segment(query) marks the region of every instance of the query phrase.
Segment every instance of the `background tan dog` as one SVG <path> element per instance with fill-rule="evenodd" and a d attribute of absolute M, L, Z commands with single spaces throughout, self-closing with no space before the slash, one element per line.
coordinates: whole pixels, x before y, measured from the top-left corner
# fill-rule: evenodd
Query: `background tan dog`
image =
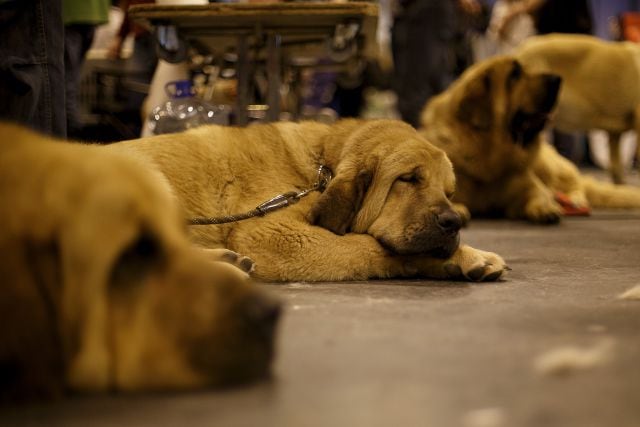
<path fill-rule="evenodd" d="M 455 190 L 455 180 L 451 165 L 444 153 L 419 136 L 413 128 L 398 121 L 344 121 L 332 126 L 316 123 L 282 123 L 236 128 L 212 126 L 199 128 L 179 134 L 166 135 L 114 144 L 106 149 L 125 153 L 141 162 L 142 167 L 161 172 L 189 217 L 214 216 L 246 212 L 279 193 L 309 188 L 316 179 L 317 168 L 322 164 L 333 170 L 334 178 L 323 193 L 313 192 L 295 205 L 262 217 L 225 225 L 192 226 L 192 240 L 206 247 L 224 247 L 247 254 L 256 261 L 255 274 L 262 279 L 276 281 L 357 280 L 394 277 L 465 278 L 475 280 L 495 280 L 503 274 L 505 263 L 498 255 L 458 245 L 459 216 L 452 210 L 449 198 Z"/>
<path fill-rule="evenodd" d="M 560 219 L 562 211 L 554 196 L 557 191 L 567 194 L 576 206 L 640 208 L 640 188 L 601 183 L 582 176 L 574 165 L 560 155 L 548 143 L 543 143 L 541 133 L 554 106 L 561 81 L 555 74 L 531 73 L 512 57 L 495 57 L 472 66 L 444 92 L 432 99 L 423 110 L 421 134 L 445 151 L 453 163 L 459 187 L 453 200 L 464 205 L 473 215 L 489 215 L 524 218 L 537 223 L 554 223 Z"/>
<path fill-rule="evenodd" d="M 530 38 L 520 46 L 515 55 L 523 65 L 532 72 L 550 72 L 561 76 L 563 80 L 556 109 L 553 116 L 552 125 L 560 130 L 567 131 L 587 131 L 593 129 L 603 129 L 609 133 L 610 167 L 614 182 L 621 184 L 624 180 L 624 170 L 620 155 L 620 135 L 627 130 L 634 130 L 640 135 L 640 45 L 630 42 L 608 42 L 592 36 L 582 35 L 552 34 Z"/>
<path fill-rule="evenodd" d="M 169 192 L 129 160 L 98 147 L 52 141 L 12 125 L 1 124 L 0 155 L 0 325 L 0 400 L 58 396 L 67 388 L 84 391 L 185 389 L 232 383 L 262 377 L 268 373 L 273 351 L 273 334 L 279 305 L 248 281 L 248 274 L 227 262 L 220 262 L 221 257 L 234 258 L 234 253 L 208 253 L 192 248 L 186 237 L 183 220 Z"/>

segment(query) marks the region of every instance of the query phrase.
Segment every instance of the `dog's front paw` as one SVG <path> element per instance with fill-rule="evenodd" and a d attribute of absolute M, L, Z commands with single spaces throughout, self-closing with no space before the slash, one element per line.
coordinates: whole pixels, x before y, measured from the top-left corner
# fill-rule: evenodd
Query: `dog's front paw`
<path fill-rule="evenodd" d="M 209 255 L 211 260 L 212 259 L 216 261 L 221 261 L 229 263 L 247 273 L 251 273 L 254 269 L 255 265 L 254 261 L 250 258 L 242 255 L 236 252 L 223 248 L 204 248 L 203 251 Z"/>
<path fill-rule="evenodd" d="M 555 224 L 559 222 L 563 212 L 561 206 L 552 199 L 545 197 L 536 197 L 528 201 L 525 206 L 524 211 L 525 218 L 528 220 L 538 224 Z"/>
<path fill-rule="evenodd" d="M 479 250 L 466 245 L 461 245 L 451 258 L 444 262 L 443 268 L 447 278 L 454 279 L 464 279 L 474 281 L 494 281 L 499 279 L 504 276 L 509 269 L 502 257 L 495 253 Z"/>

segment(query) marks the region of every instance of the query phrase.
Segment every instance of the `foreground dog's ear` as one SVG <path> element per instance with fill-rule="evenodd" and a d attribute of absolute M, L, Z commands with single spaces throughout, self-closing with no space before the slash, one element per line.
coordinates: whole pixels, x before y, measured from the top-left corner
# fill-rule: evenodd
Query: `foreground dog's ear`
<path fill-rule="evenodd" d="M 490 104 L 490 90 L 491 82 L 488 74 L 484 74 L 467 85 L 465 93 L 459 103 L 456 115 L 459 120 L 470 125 L 475 128 L 481 130 L 489 130 L 493 121 L 492 110 Z"/>
<path fill-rule="evenodd" d="M 361 206 L 368 187 L 372 178 L 372 173 L 365 170 L 358 173 L 355 177 L 349 176 L 337 176 L 333 179 L 312 208 L 309 215 L 308 219 L 311 224 L 317 225 L 327 229 L 339 235 L 344 235 L 348 230 Z"/>
<path fill-rule="evenodd" d="M 131 284 L 142 283 L 144 278 L 153 269 L 158 267 L 162 264 L 164 255 L 160 244 L 154 236 L 147 232 L 142 232 L 129 246 L 124 249 L 117 259 L 111 271 L 110 284 L 112 289 L 126 289 L 131 288 Z"/>

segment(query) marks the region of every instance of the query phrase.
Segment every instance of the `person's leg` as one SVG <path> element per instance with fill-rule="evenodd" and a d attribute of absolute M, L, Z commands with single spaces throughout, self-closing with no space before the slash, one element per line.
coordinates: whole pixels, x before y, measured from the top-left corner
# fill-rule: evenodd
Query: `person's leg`
<path fill-rule="evenodd" d="M 85 56 L 92 43 L 95 30 L 95 25 L 82 25 L 70 25 L 65 27 L 65 37 L 64 41 L 65 51 L 64 55 L 65 65 L 65 77 L 67 128 L 67 132 L 70 137 L 77 137 L 83 125 L 78 106 L 78 93 L 80 84 L 82 68 Z"/>
<path fill-rule="evenodd" d="M 0 90 L 0 118 L 23 124 L 38 131 L 65 138 L 66 132 L 63 51 L 64 30 L 61 13 L 61 0 L 15 0 L 0 4 Z"/>
<path fill-rule="evenodd" d="M 138 83 L 136 89 L 131 89 L 126 91 L 126 99 L 127 109 L 131 111 L 139 111 L 139 117 L 145 117 L 144 104 L 150 90 L 150 87 L 158 61 L 158 59 L 155 48 L 155 37 L 150 33 L 145 33 L 134 38 L 134 45 L 131 57 L 126 60 L 125 66 L 127 71 L 130 75 L 126 78 L 131 82 Z M 143 125 L 144 118 L 141 118 L 139 124 L 136 119 L 136 127 Z M 146 91 L 142 90 L 145 86 L 150 86 Z M 156 105 L 152 104 L 151 109 Z M 143 132 L 142 128 L 139 132 Z M 137 132 L 137 129 L 133 131 Z"/>
<path fill-rule="evenodd" d="M 392 32 L 392 45 L 395 69 L 393 79 L 393 87 L 398 96 L 398 109 L 403 119 L 414 126 L 418 126 L 420 114 L 427 100 L 446 88 L 453 78 L 454 59 L 453 42 L 456 26 L 456 18 L 455 3 L 450 0 L 420 0 L 410 3 L 406 10 L 395 20 Z"/>
<path fill-rule="evenodd" d="M 132 55 L 127 64 L 129 71 L 139 74 L 134 79 L 134 80 L 145 83 L 150 83 L 157 65 L 158 59 L 155 47 L 156 40 L 153 34 L 149 33 L 145 33 L 136 37 L 134 40 L 134 46 Z"/>

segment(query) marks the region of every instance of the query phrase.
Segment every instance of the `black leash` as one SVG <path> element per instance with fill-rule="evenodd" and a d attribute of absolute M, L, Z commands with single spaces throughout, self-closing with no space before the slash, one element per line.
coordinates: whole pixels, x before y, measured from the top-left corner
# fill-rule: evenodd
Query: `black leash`
<path fill-rule="evenodd" d="M 199 217 L 188 219 L 188 225 L 208 225 L 221 224 L 240 221 L 258 216 L 263 216 L 269 213 L 297 203 L 303 197 L 314 191 L 322 192 L 326 187 L 332 178 L 332 171 L 325 166 L 321 165 L 318 170 L 317 180 L 311 187 L 297 192 L 292 191 L 278 195 L 271 199 L 259 205 L 251 211 L 245 213 L 216 217 Z"/>

